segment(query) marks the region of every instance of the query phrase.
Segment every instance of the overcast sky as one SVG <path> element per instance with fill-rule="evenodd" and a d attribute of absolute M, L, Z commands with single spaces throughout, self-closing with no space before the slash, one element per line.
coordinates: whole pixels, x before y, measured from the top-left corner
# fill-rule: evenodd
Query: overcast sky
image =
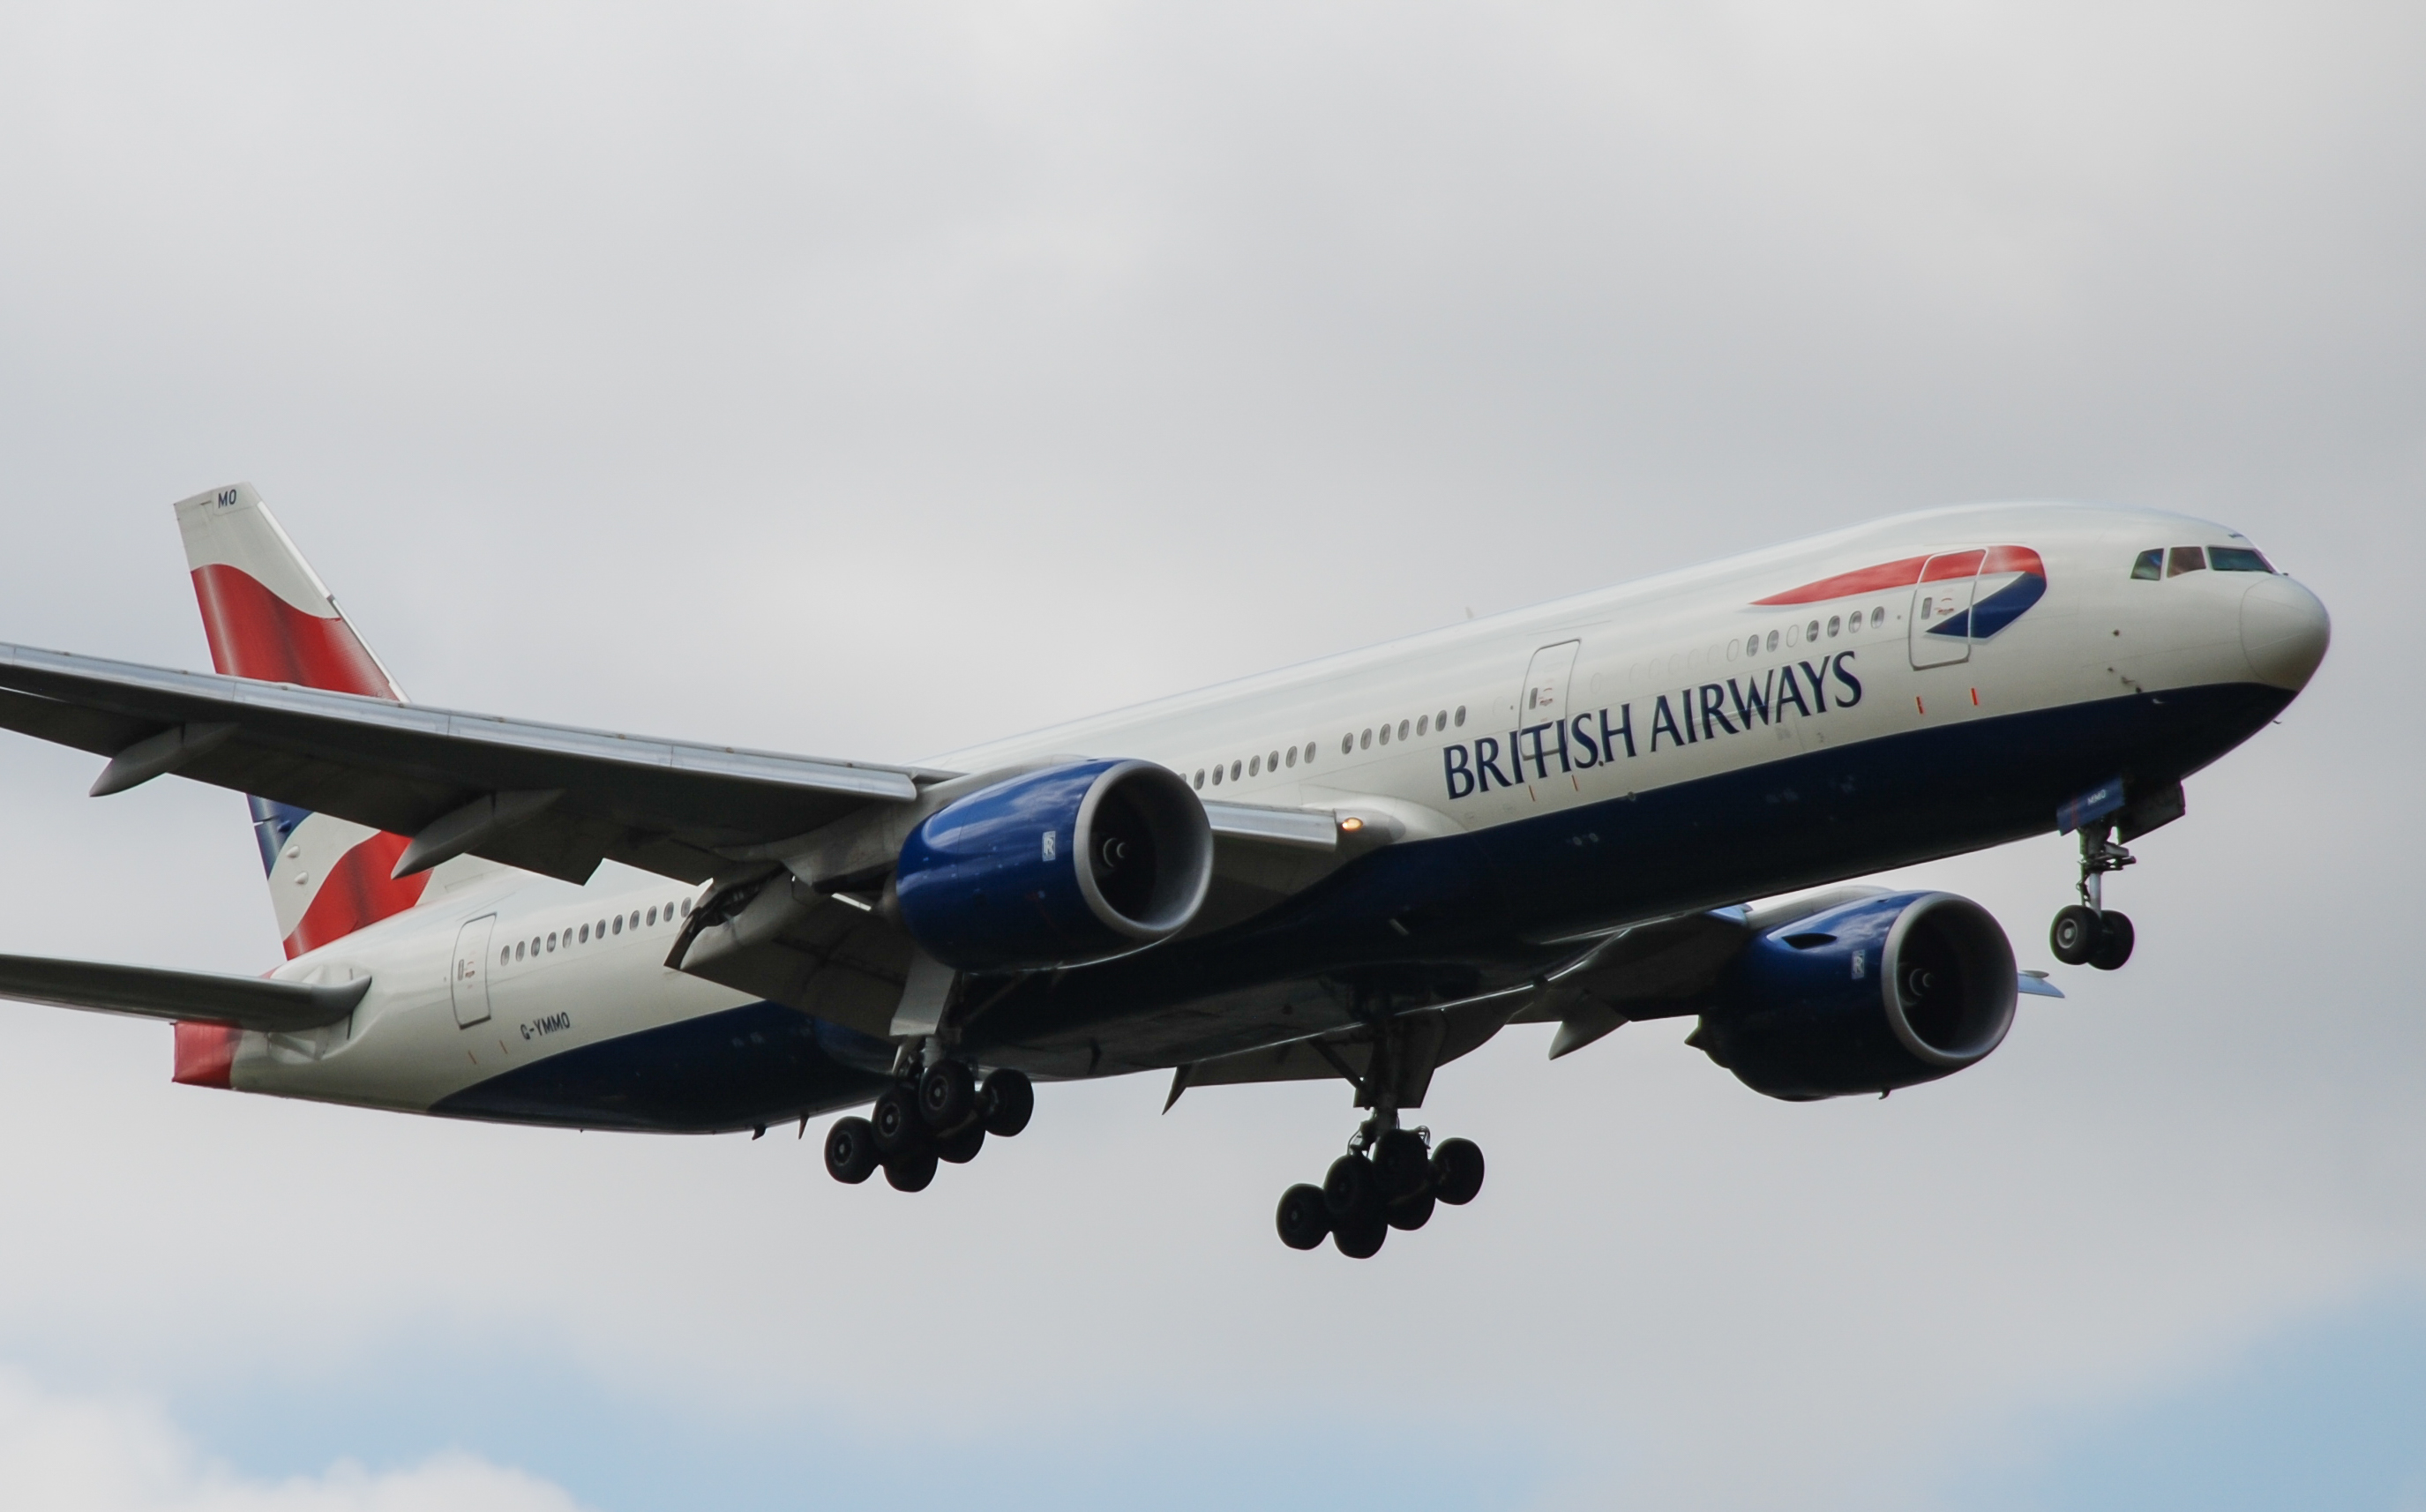
<path fill-rule="evenodd" d="M 1032 1132 L 914 1198 L 828 1181 L 812 1139 L 653 1139 L 458 1125 L 171 1086 L 162 1027 L 0 1005 L 0 1501 L 116 1512 L 917 1506 L 2426 1507 L 2426 1016 L 2418 998 L 2417 562 L 2426 546 L 2426 20 L 2399 5 L 716 5 L 124 6 L 86 2 L 0 10 L 0 638 L 193 667 L 207 663 L 169 503 L 239 477 L 255 482 L 409 691 L 429 702 L 834 755 L 901 759 L 1852 522 L 1952 500 L 2067 496 L 2187 509 L 2243 530 L 2331 606 L 2334 652 L 2282 723 L 2189 784 L 2190 809 L 2111 889 L 2142 941 L 2126 973 L 2070 972 L 1982 1066 L 1884 1102 L 1770 1102 L 1652 1023 L 1545 1065 L 1546 1029 L 1516 1028 L 1434 1081 L 1424 1121 L 1489 1151 L 1486 1193 L 1361 1266 L 1272 1239 L 1278 1191 L 1318 1173 L 1353 1124 L 1338 1087 L 1205 1088 L 1163 1118 L 1159 1079 L 1043 1088 Z M 240 799 L 173 780 L 89 802 L 93 759 L 0 736 L 0 948 L 259 972 L 278 946 Z M 1910 874 L 1991 905 L 2035 967 L 2073 872 L 2053 837 Z"/>

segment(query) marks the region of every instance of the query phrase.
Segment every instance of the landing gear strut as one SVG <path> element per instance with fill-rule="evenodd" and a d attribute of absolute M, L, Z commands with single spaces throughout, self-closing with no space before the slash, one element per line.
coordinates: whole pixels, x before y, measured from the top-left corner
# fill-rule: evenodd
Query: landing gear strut
<path fill-rule="evenodd" d="M 1429 1130 L 1401 1128 L 1400 1109 L 1421 1106 L 1447 1029 L 1438 1014 L 1391 1016 L 1385 1003 L 1363 1005 L 1369 1053 L 1361 1073 L 1325 1040 L 1312 1041 L 1314 1050 L 1357 1090 L 1357 1106 L 1371 1110 L 1341 1156 L 1332 1164 L 1321 1185 L 1298 1184 L 1285 1191 L 1275 1217 L 1281 1240 L 1294 1249 L 1313 1249 L 1329 1237 L 1341 1253 L 1359 1260 L 1378 1252 L 1391 1229 L 1410 1231 L 1426 1226 L 1439 1203 L 1463 1206 L 1480 1192 L 1485 1169 L 1480 1150 L 1471 1141 L 1453 1137 L 1433 1145 Z"/>
<path fill-rule="evenodd" d="M 2080 903 L 2060 909 L 2050 930 L 2050 949 L 2058 960 L 2066 965 L 2087 964 L 2105 972 L 2118 969 L 2130 958 L 2135 941 L 2135 931 L 2127 915 L 2102 907 L 2102 877 L 2136 862 L 2129 851 L 2113 841 L 2111 824 L 2100 824 L 2080 828 Z"/>
<path fill-rule="evenodd" d="M 1035 1108 L 1032 1085 L 1024 1073 L 1005 1067 L 993 1071 L 979 1084 L 966 1064 L 946 1058 L 898 1083 L 879 1097 L 867 1117 L 846 1117 L 830 1127 L 824 1143 L 827 1170 L 839 1182 L 860 1184 L 881 1167 L 889 1184 L 901 1191 L 920 1191 L 932 1182 L 939 1163 L 964 1164 L 977 1156 L 989 1134 L 1011 1138 L 1025 1130 Z"/>

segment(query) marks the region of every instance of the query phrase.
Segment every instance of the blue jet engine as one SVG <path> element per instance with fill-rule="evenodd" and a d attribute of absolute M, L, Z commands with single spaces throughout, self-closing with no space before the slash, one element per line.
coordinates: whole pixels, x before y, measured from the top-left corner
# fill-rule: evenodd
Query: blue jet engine
<path fill-rule="evenodd" d="M 1201 802 L 1179 776 L 1151 762 L 1091 761 L 1018 776 L 961 798 L 926 819 L 901 846 L 895 881 L 903 924 L 920 947 L 944 965 L 972 973 L 1055 969 L 1096 962 L 1141 950 L 1179 931 L 1195 916 L 1209 889 L 1213 863 L 1212 833 Z"/>
<path fill-rule="evenodd" d="M 2013 948 L 1997 922 L 1976 903 L 1946 893 L 1881 895 L 1822 911 L 1757 936 L 1731 963 L 1703 1006 L 1701 1023 L 1688 1040 L 1756 1091 L 1793 1102 L 1884 1091 L 1945 1077 L 1987 1056 L 2002 1040 L 2014 1021 L 2018 982 Z"/>

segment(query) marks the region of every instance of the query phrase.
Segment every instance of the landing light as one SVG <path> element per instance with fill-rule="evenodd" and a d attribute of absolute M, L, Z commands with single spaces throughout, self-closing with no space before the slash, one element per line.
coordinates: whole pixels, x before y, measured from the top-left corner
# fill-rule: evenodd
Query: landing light
<path fill-rule="evenodd" d="M 1361 830 L 1364 827 L 1364 822 L 1360 817 L 1350 816 L 1340 820 L 1339 828 L 1343 833 L 1354 833 Z"/>

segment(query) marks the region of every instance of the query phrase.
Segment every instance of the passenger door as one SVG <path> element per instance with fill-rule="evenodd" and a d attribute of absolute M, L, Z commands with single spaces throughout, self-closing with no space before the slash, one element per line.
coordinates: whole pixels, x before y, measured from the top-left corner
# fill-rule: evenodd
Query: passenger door
<path fill-rule="evenodd" d="M 1969 619 L 1979 571 L 1986 554 L 1981 550 L 1933 555 L 1925 563 L 1914 597 L 1908 621 L 1911 664 L 1916 669 L 1966 662 L 1970 653 Z"/>
<path fill-rule="evenodd" d="M 1516 701 L 1515 727 L 1520 729 L 1537 724 L 1555 723 L 1564 718 L 1568 711 L 1572 675 L 1580 648 L 1580 640 L 1569 640 L 1539 649 L 1530 659 L 1524 685 Z"/>
<path fill-rule="evenodd" d="M 1517 732 L 1515 757 L 1519 780 L 1545 776 L 1558 768 L 1551 754 L 1562 747 L 1562 735 L 1555 730 L 1539 730 L 1529 736 L 1521 732 L 1541 726 L 1557 726 L 1564 720 L 1570 710 L 1572 678 L 1580 647 L 1580 640 L 1568 640 L 1539 649 L 1530 659 L 1524 686 L 1519 691 L 1512 731 Z M 1542 758 L 1537 764 L 1527 764 L 1527 752 L 1538 752 Z"/>
<path fill-rule="evenodd" d="M 466 1027 L 487 1021 L 491 1016 L 489 989 L 489 968 L 486 958 L 496 920 L 493 913 L 467 922 L 460 930 L 450 969 L 450 989 L 458 1027 Z"/>

